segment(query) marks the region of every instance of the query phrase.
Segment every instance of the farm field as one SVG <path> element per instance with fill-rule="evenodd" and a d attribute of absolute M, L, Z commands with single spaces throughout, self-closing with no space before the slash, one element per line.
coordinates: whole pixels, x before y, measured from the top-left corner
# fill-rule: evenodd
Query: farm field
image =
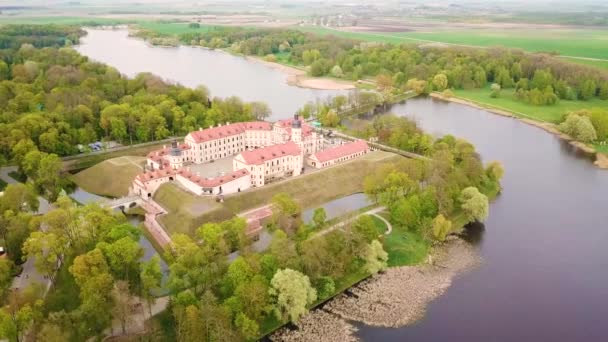
<path fill-rule="evenodd" d="M 29 17 L 21 16 L 6 16 L 4 17 L 0 17 L 0 25 L 5 24 L 52 24 L 75 25 L 88 25 L 92 24 L 105 25 L 113 25 L 129 23 L 135 21 L 133 20 L 97 17 L 77 16 L 33 16 Z"/>
<path fill-rule="evenodd" d="M 562 117 L 566 112 L 578 110 L 586 108 L 592 108 L 596 107 L 608 109 L 608 100 L 593 99 L 588 101 L 572 101 L 560 100 L 557 104 L 548 106 L 537 106 L 518 101 L 513 98 L 514 89 L 503 89 L 499 98 L 490 98 L 490 88 L 476 89 L 466 90 L 460 89 L 454 90 L 454 94 L 458 97 L 475 102 L 481 105 L 485 105 L 496 108 L 512 112 L 523 117 L 527 117 L 535 120 L 554 123 L 560 122 Z"/>
<path fill-rule="evenodd" d="M 201 24 L 199 28 L 189 27 L 189 23 L 172 22 L 174 23 L 155 21 L 140 21 L 137 25 L 143 29 L 149 30 L 165 35 L 177 35 L 185 33 L 206 32 L 215 30 L 217 26 L 211 25 L 207 25 Z"/>
<path fill-rule="evenodd" d="M 532 52 L 557 52 L 562 55 L 569 56 L 604 59 L 608 60 L 608 30 L 559 29 L 545 30 L 534 30 L 513 29 L 501 31 L 487 29 L 479 30 L 473 30 L 422 32 L 397 32 L 383 33 L 339 31 L 333 29 L 318 27 L 299 27 L 300 30 L 325 35 L 330 34 L 348 38 L 391 43 L 430 43 L 435 42 L 483 47 L 498 46 L 517 48 Z"/>

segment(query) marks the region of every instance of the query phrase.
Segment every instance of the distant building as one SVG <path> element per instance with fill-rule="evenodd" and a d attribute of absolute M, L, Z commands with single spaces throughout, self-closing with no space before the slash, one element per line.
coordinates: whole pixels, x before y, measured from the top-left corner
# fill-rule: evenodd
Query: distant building
<path fill-rule="evenodd" d="M 370 149 L 366 141 L 362 140 L 357 140 L 357 141 L 346 143 L 342 145 L 317 152 L 309 156 L 307 160 L 307 164 L 315 168 L 322 168 L 359 157 L 369 152 Z"/>

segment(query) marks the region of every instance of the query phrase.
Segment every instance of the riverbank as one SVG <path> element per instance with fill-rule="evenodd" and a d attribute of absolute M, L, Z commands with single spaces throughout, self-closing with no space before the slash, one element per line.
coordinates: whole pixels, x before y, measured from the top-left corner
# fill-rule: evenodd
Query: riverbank
<path fill-rule="evenodd" d="M 495 114 L 516 119 L 529 125 L 537 127 L 566 141 L 586 153 L 595 155 L 594 165 L 602 169 L 608 169 L 608 157 L 605 153 L 598 152 L 591 146 L 582 142 L 574 140 L 573 138 L 561 132 L 555 124 L 547 122 L 542 122 L 527 118 L 520 117 L 514 113 L 489 106 L 483 106 L 475 102 L 460 98 L 454 97 L 445 97 L 438 93 L 431 93 L 430 96 L 434 99 L 461 104 Z"/>
<path fill-rule="evenodd" d="M 287 84 L 293 86 L 312 89 L 323 90 L 348 90 L 356 88 L 353 82 L 350 81 L 327 78 L 309 77 L 305 70 L 279 63 L 266 61 L 260 58 L 251 56 L 246 56 L 245 58 L 250 61 L 263 64 L 277 70 L 281 71 L 287 75 Z"/>
<path fill-rule="evenodd" d="M 348 342 L 357 340 L 355 327 L 349 322 L 354 321 L 369 325 L 394 328 L 412 324 L 423 317 L 429 303 L 441 295 L 448 289 L 455 278 L 479 265 L 481 260 L 474 246 L 455 236 L 450 236 L 446 243 L 436 246 L 431 253 L 428 260 L 432 262 L 414 266 L 405 266 L 392 268 L 361 283 L 327 303 L 323 307 L 313 311 L 296 324 L 298 330 L 291 330 L 284 327 L 270 337 L 272 341 L 333 341 Z"/>

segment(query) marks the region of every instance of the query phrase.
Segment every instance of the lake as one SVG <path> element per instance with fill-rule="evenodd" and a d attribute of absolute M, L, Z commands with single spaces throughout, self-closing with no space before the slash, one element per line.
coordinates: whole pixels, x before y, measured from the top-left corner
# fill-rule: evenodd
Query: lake
<path fill-rule="evenodd" d="M 607 193 L 608 187 L 608 172 L 594 168 L 588 157 L 566 143 L 538 128 L 467 106 L 421 98 L 393 107 L 391 112 L 415 118 L 428 133 L 449 134 L 467 139 L 475 145 L 485 161 L 500 160 L 507 169 L 503 181 L 504 191 L 491 206 L 490 216 L 476 242 L 485 262 L 481 267 L 457 279 L 444 295 L 430 305 L 426 317 L 415 325 L 398 329 L 376 328 L 360 325 L 359 337 L 367 341 L 604 341 L 608 335 L 608 326 L 603 321 L 608 315 L 608 227 Z M 127 38 L 125 31 L 89 31 L 90 35 L 83 39 L 78 51 L 96 60 L 107 63 L 128 75 L 143 71 L 149 71 L 188 86 L 206 84 L 214 95 L 223 96 L 237 95 L 246 100 L 266 101 L 273 109 L 274 119 L 292 116 L 293 111 L 308 100 L 337 93 L 309 90 L 288 86 L 280 72 L 262 65 L 220 52 L 188 47 L 172 48 L 151 47 L 139 40 Z"/>
<path fill-rule="evenodd" d="M 308 89 L 288 85 L 286 81 L 287 75 L 283 72 L 263 64 L 250 61 L 243 57 L 235 56 L 219 50 L 210 50 L 198 47 L 152 47 L 140 39 L 129 38 L 127 30 L 103 30 L 87 29 L 88 33 L 75 48 L 82 54 L 88 56 L 94 60 L 113 66 L 123 74 L 132 77 L 141 72 L 151 72 L 166 80 L 174 82 L 190 87 L 204 85 L 209 88 L 212 96 L 226 97 L 237 96 L 246 101 L 262 101 L 267 103 L 272 110 L 271 121 L 292 117 L 294 113 L 308 101 L 322 100 L 345 91 Z"/>

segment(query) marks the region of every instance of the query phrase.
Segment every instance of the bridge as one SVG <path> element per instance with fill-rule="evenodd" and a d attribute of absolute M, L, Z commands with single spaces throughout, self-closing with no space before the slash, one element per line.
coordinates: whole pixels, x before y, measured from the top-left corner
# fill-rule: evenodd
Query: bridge
<path fill-rule="evenodd" d="M 127 196 L 105 202 L 101 205 L 114 209 L 119 209 L 124 210 L 135 207 L 142 204 L 143 201 L 141 197 L 137 196 Z"/>

